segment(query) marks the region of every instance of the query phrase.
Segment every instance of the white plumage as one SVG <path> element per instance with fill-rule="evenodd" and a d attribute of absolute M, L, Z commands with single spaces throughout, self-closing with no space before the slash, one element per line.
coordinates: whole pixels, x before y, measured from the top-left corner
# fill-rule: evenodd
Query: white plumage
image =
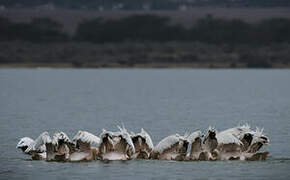
<path fill-rule="evenodd" d="M 253 131 L 251 130 L 249 125 L 248 124 L 244 124 L 246 125 L 238 126 L 234 127 L 223 131 L 218 133 L 219 134 L 231 134 L 238 138 L 239 139 L 241 139 L 242 138 L 244 134 L 251 132 Z"/>
<path fill-rule="evenodd" d="M 171 135 L 167 137 L 166 137 L 159 142 L 154 148 L 154 152 L 160 153 L 160 155 L 164 151 L 172 147 L 174 144 L 179 143 L 180 139 L 184 139 L 183 137 L 178 134 L 173 134 L 175 135 Z"/>
<path fill-rule="evenodd" d="M 39 149 L 39 148 L 47 143 L 51 143 L 56 144 L 58 143 L 56 141 L 52 141 L 51 137 L 50 137 L 48 132 L 44 131 L 46 132 L 44 132 L 41 134 L 40 135 L 34 142 L 35 143 L 31 143 L 25 151 L 27 154 L 30 151 Z"/>
<path fill-rule="evenodd" d="M 73 141 L 75 142 L 79 140 L 80 141 L 91 144 L 99 145 L 101 140 L 100 139 L 100 138 L 94 135 L 93 134 L 86 131 L 78 131 L 78 133 L 73 137 Z"/>
<path fill-rule="evenodd" d="M 20 139 L 16 147 L 16 148 L 20 148 L 26 146 L 28 146 L 32 143 L 34 143 L 34 140 L 28 137 L 24 137 Z"/>
<path fill-rule="evenodd" d="M 186 138 L 190 143 L 194 142 L 196 138 L 200 138 L 202 136 L 202 132 L 200 131 L 196 131 L 192 133 L 188 136 Z"/>
<path fill-rule="evenodd" d="M 228 131 L 224 131 L 219 133 L 216 135 L 216 137 L 219 145 L 225 144 L 223 145 L 228 144 L 233 144 L 242 145 L 243 143 L 239 140 L 237 136 L 233 134 Z"/>
<path fill-rule="evenodd" d="M 24 153 L 29 154 L 32 152 L 30 151 L 35 151 L 40 153 L 45 152 L 46 152 L 46 147 L 43 145 L 38 148 L 35 147 L 35 141 L 32 139 L 28 137 L 24 137 L 20 139 L 16 147 L 16 148 L 21 149 Z M 30 147 L 30 150 L 27 150 L 28 147 Z"/>

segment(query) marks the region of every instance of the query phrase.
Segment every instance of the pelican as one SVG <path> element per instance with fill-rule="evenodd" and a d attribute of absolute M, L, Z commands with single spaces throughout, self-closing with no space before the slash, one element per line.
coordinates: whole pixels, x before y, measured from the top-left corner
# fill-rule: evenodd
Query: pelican
<path fill-rule="evenodd" d="M 46 132 L 41 133 L 39 137 L 32 143 L 26 148 L 25 153 L 27 153 L 31 152 L 32 154 L 32 159 L 37 160 L 53 160 L 55 155 L 54 156 L 55 147 L 57 142 L 56 141 L 51 139 L 48 132 L 44 131 Z M 45 145 L 46 149 L 46 153 L 44 154 L 39 154 L 33 151 L 36 149 L 40 149 L 39 148 L 44 145 Z"/>
<path fill-rule="evenodd" d="M 152 157 L 153 159 L 172 160 L 183 160 L 186 158 L 186 154 L 188 147 L 189 143 L 185 137 L 178 134 L 174 134 L 164 138 L 155 146 L 152 153 Z"/>
<path fill-rule="evenodd" d="M 188 156 L 187 159 L 190 160 L 200 160 L 200 155 L 202 152 L 202 135 L 201 131 L 197 131 L 195 132 L 194 132 L 188 136 L 189 145 L 188 152 L 190 152 L 186 155 Z"/>
<path fill-rule="evenodd" d="M 226 134 L 231 134 L 239 139 L 243 144 L 242 152 L 243 151 L 245 151 L 253 153 L 258 151 L 265 145 L 269 144 L 269 139 L 267 136 L 263 135 L 263 129 L 261 129 L 257 127 L 256 130 L 256 131 L 251 130 L 249 125 L 246 124 L 246 125 L 234 127 L 227 130 L 221 132 L 221 133 Z"/>
<path fill-rule="evenodd" d="M 221 160 L 233 160 L 238 159 L 241 154 L 241 149 L 242 151 L 243 144 L 236 136 L 232 134 L 228 131 L 222 131 L 224 132 L 217 133 L 216 137 L 218 142 L 217 151 L 218 149 L 218 159 Z"/>
<path fill-rule="evenodd" d="M 217 136 L 219 140 L 221 142 L 224 149 L 224 150 L 229 151 L 233 151 L 231 150 L 225 150 L 228 148 L 236 148 L 236 150 L 241 149 L 239 150 L 245 151 L 251 143 L 252 139 L 252 134 L 249 132 L 253 132 L 252 131 L 247 123 L 246 125 L 238 126 L 228 129 L 218 133 Z M 230 146 L 230 144 L 232 145 L 234 146 Z M 222 146 L 218 147 L 221 148 L 221 147 Z M 227 145 L 224 144 L 226 143 Z"/>
<path fill-rule="evenodd" d="M 71 161 L 81 161 L 96 160 L 97 158 L 98 153 L 98 149 L 97 147 L 93 147 L 90 145 L 94 144 L 98 146 L 99 146 L 100 142 L 100 138 L 86 131 L 78 131 L 78 133 L 74 136 L 73 141 L 76 145 L 76 150 L 70 154 L 69 159 Z"/>
<path fill-rule="evenodd" d="M 24 137 L 20 139 L 16 147 L 17 148 L 23 150 L 21 151 L 27 154 L 31 155 L 32 151 L 36 151 L 36 152 L 40 153 L 44 153 L 46 150 L 45 146 L 41 146 L 37 149 L 36 150 L 34 146 L 33 146 L 31 150 L 31 151 L 25 152 L 28 147 L 33 144 L 34 145 L 35 143 L 36 142 L 32 139 L 28 137 Z"/>
<path fill-rule="evenodd" d="M 103 129 L 103 131 L 100 136 L 101 140 L 100 142 L 99 153 L 99 157 L 103 160 L 126 160 L 131 159 L 133 155 L 135 152 L 135 148 L 129 133 L 127 131 L 124 127 L 122 128 L 118 126 L 118 127 L 120 131 L 119 132 L 115 132 L 107 131 Z"/>
<path fill-rule="evenodd" d="M 67 135 L 63 132 L 58 132 L 53 135 L 53 138 L 56 143 L 55 152 L 56 150 L 55 157 L 54 161 L 66 161 L 68 160 L 74 145 Z"/>
<path fill-rule="evenodd" d="M 149 159 L 150 157 L 150 155 L 154 147 L 150 136 L 143 128 L 141 128 L 141 132 L 136 134 L 132 132 L 131 134 L 131 138 L 135 148 L 135 154 L 132 156 L 136 159 Z"/>
<path fill-rule="evenodd" d="M 209 127 L 205 136 L 202 143 L 202 147 L 203 151 L 200 155 L 199 160 L 216 160 L 217 154 L 218 153 L 216 149 L 218 145 L 218 142 L 216 136 L 216 132 L 215 128 L 211 127 Z"/>
<path fill-rule="evenodd" d="M 52 138 L 50 137 L 48 132 L 45 131 L 36 139 L 34 143 L 30 144 L 26 150 L 24 151 L 27 153 L 31 151 L 33 152 L 32 155 L 32 159 L 37 160 L 57 161 L 65 161 L 68 159 L 70 152 L 70 148 L 68 147 L 71 142 L 68 137 L 64 132 L 55 133 Z M 45 145 L 46 149 L 46 153 L 44 154 L 40 154 L 36 152 L 33 151 L 33 149 L 37 149 L 41 147 L 41 146 Z"/>
<path fill-rule="evenodd" d="M 217 134 L 218 144 L 218 149 L 220 152 L 220 157 L 218 157 L 222 160 L 264 160 L 267 158 L 268 152 L 260 153 L 256 153 L 263 147 L 261 146 L 266 145 L 270 142 L 269 141 L 268 137 L 264 136 L 263 133 L 263 129 L 256 128 L 256 132 L 251 130 L 249 125 L 244 125 L 228 129 Z"/>

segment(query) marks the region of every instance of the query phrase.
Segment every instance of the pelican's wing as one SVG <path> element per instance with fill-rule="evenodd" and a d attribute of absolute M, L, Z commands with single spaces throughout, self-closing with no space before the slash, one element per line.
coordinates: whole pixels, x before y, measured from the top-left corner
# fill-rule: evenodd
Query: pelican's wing
<path fill-rule="evenodd" d="M 166 137 L 159 142 L 154 148 L 154 152 L 161 153 L 167 149 L 171 147 L 175 144 L 179 142 L 180 138 L 178 135 L 171 135 L 167 137 Z"/>
<path fill-rule="evenodd" d="M 137 135 L 139 135 L 144 138 L 145 138 L 145 141 L 149 148 L 153 150 L 154 147 L 153 144 L 152 140 L 149 134 L 142 128 L 141 127 L 141 132 Z"/>
<path fill-rule="evenodd" d="M 78 131 L 78 133 L 74 136 L 73 140 L 74 142 L 78 141 L 78 140 L 86 143 L 99 145 L 101 140 L 100 139 L 100 138 L 94 135 L 93 134 L 86 131 Z"/>
<path fill-rule="evenodd" d="M 47 143 L 52 143 L 52 139 L 50 137 L 48 132 L 44 132 L 33 142 L 35 143 L 31 143 L 25 151 L 27 153 L 32 150 L 36 150 L 40 148 L 42 146 Z"/>
<path fill-rule="evenodd" d="M 246 131 L 251 131 L 250 125 L 246 124 L 238 126 L 236 128 L 241 131 L 248 132 Z"/>
<path fill-rule="evenodd" d="M 221 132 L 216 135 L 216 136 L 218 143 L 218 145 L 227 144 L 233 144 L 242 145 L 243 143 L 234 135 L 228 132 Z"/>
<path fill-rule="evenodd" d="M 26 146 L 28 147 L 31 143 L 34 143 L 34 140 L 28 137 L 24 137 L 20 139 L 16 147 L 16 148 L 20 148 Z"/>
<path fill-rule="evenodd" d="M 250 128 L 251 127 L 247 124 L 239 126 L 238 126 L 225 130 L 219 133 L 230 134 L 231 134 L 239 138 L 239 139 L 242 138 L 245 133 L 248 133 L 252 131 Z"/>

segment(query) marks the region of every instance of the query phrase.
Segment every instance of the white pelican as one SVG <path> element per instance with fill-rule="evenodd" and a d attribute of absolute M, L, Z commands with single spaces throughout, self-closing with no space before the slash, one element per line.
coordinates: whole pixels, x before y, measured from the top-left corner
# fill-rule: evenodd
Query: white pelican
<path fill-rule="evenodd" d="M 64 132 L 56 133 L 54 134 L 52 138 L 50 137 L 48 132 L 43 132 L 35 141 L 34 143 L 30 144 L 26 150 L 24 151 L 27 153 L 31 151 L 33 152 L 32 155 L 32 159 L 37 160 L 57 161 L 65 161 L 69 158 L 70 151 L 69 144 L 70 146 L 71 142 L 68 137 Z M 45 145 L 46 149 L 46 154 L 40 154 L 38 153 L 33 151 L 33 149 L 37 149 L 41 147 L 41 146 Z"/>
<path fill-rule="evenodd" d="M 98 155 L 98 149 L 99 148 L 90 146 L 93 144 L 97 146 L 99 146 L 100 142 L 100 138 L 86 131 L 78 131 L 78 133 L 74 136 L 73 141 L 76 145 L 76 150 L 70 154 L 69 159 L 71 161 L 79 161 L 96 160 Z"/>
<path fill-rule="evenodd" d="M 209 127 L 203 141 L 203 148 L 204 150 L 209 152 L 213 152 L 214 148 L 215 150 L 218 144 L 216 137 L 216 130 L 214 128 L 210 127 Z"/>
<path fill-rule="evenodd" d="M 199 160 L 216 160 L 217 154 L 218 153 L 216 149 L 218 145 L 218 142 L 216 136 L 216 131 L 213 127 L 209 127 L 205 136 L 202 143 L 202 147 L 203 151 L 200 155 Z"/>
<path fill-rule="evenodd" d="M 39 160 L 53 160 L 55 156 L 55 147 L 57 143 L 56 141 L 51 139 L 48 132 L 47 133 L 46 131 L 41 134 L 40 135 L 37 139 L 26 148 L 25 153 L 33 152 L 32 155 L 32 159 Z M 44 154 L 33 153 L 34 149 L 38 149 L 45 144 L 46 149 L 46 153 Z"/>
<path fill-rule="evenodd" d="M 56 143 L 55 151 L 56 151 L 55 155 L 55 159 L 53 160 L 60 161 L 64 161 L 68 160 L 71 153 L 71 150 L 73 146 L 73 144 L 72 142 L 67 135 L 63 132 L 58 132 L 53 135 L 53 138 Z"/>
<path fill-rule="evenodd" d="M 252 139 L 252 134 L 249 132 L 252 132 L 249 125 L 247 123 L 246 125 L 238 126 L 223 131 L 218 133 L 217 136 L 219 140 L 219 141 L 223 141 L 223 145 L 226 143 L 229 149 L 232 146 L 228 145 L 231 143 L 233 145 L 232 148 L 238 148 L 235 150 L 240 150 L 245 151 L 251 143 Z M 226 150 L 227 146 L 223 146 L 224 150 L 229 151 L 233 151 L 231 150 Z M 238 139 L 239 141 L 235 140 Z M 220 146 L 219 148 L 221 148 Z"/>
<path fill-rule="evenodd" d="M 187 139 L 189 143 L 188 154 L 188 160 L 198 160 L 200 159 L 200 155 L 202 151 L 202 135 L 201 131 L 197 131 L 193 133 L 188 136 Z"/>
<path fill-rule="evenodd" d="M 251 153 L 259 151 L 262 147 L 264 145 L 270 144 L 269 143 L 269 139 L 267 136 L 263 135 L 263 129 L 256 128 L 256 131 L 251 130 L 249 125 L 246 124 L 246 125 L 239 126 L 232 128 L 226 130 L 219 133 L 226 134 L 231 134 L 237 138 L 243 143 L 242 150 L 242 151 L 253 152 Z"/>
<path fill-rule="evenodd" d="M 217 133 L 216 137 L 218 142 L 217 151 L 218 149 L 218 160 L 231 160 L 238 159 L 241 154 L 243 143 L 234 135 L 227 131 L 222 131 L 224 132 Z"/>
<path fill-rule="evenodd" d="M 45 146 L 40 146 L 39 149 L 35 149 L 35 147 L 33 146 L 33 147 L 30 152 L 25 152 L 28 147 L 33 144 L 33 145 L 35 144 L 35 141 L 32 139 L 28 137 L 24 137 L 20 139 L 16 147 L 16 148 L 21 149 L 24 153 L 32 155 L 31 154 L 31 151 L 34 151 L 35 151 L 39 153 L 44 153 L 46 150 Z"/>
<path fill-rule="evenodd" d="M 131 133 L 131 138 L 135 148 L 135 154 L 133 155 L 135 159 L 149 159 L 150 157 L 150 155 L 154 147 L 150 136 L 143 128 L 141 128 L 141 132 L 136 134 L 135 133 Z"/>
<path fill-rule="evenodd" d="M 155 146 L 152 153 L 152 157 L 153 159 L 172 160 L 183 160 L 186 158 L 186 154 L 188 147 L 189 143 L 185 137 L 178 134 L 174 134 L 164 138 Z"/>
<path fill-rule="evenodd" d="M 264 131 L 257 128 L 256 131 L 252 131 L 248 125 L 244 125 L 228 129 L 217 134 L 218 144 L 218 148 L 217 148 L 220 152 L 219 159 L 222 160 L 264 160 L 267 158 L 268 152 L 261 153 L 257 153 L 257 151 L 259 151 L 263 145 L 269 144 L 269 139 L 261 133 Z"/>
<path fill-rule="evenodd" d="M 133 155 L 135 152 L 135 148 L 129 133 L 127 131 L 123 126 L 123 128 L 117 127 L 121 130 L 119 132 L 115 132 L 107 131 L 103 129 L 103 131 L 100 136 L 101 140 L 100 142 L 99 153 L 99 157 L 103 160 L 126 160 L 131 159 Z"/>

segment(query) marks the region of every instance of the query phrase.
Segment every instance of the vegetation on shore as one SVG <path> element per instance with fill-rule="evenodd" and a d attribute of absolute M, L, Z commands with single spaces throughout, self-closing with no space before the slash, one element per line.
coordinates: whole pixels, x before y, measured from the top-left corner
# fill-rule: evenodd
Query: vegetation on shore
<path fill-rule="evenodd" d="M 0 42 L 0 66 L 5 67 L 83 67 L 90 67 L 94 68 L 105 67 L 169 67 L 216 68 L 243 68 L 247 67 L 252 68 L 290 68 L 290 43 L 283 43 L 267 45 L 229 45 L 225 44 L 219 45 L 195 42 L 173 42 L 155 43 L 151 42 L 141 43 L 134 42 L 114 43 L 108 43 L 100 44 L 85 42 L 65 42 L 43 43 L 38 43 L 19 41 L 12 42 Z"/>
<path fill-rule="evenodd" d="M 260 22 L 253 24 L 248 23 L 238 19 L 233 19 L 229 20 L 216 18 L 210 15 L 199 19 L 188 28 L 178 24 L 172 24 L 169 18 L 165 17 L 147 14 L 148 15 L 135 15 L 113 20 L 114 19 L 105 20 L 100 18 L 84 21 L 78 25 L 76 32 L 71 36 L 62 30 L 62 25 L 53 20 L 46 18 L 36 18 L 28 23 L 16 23 L 9 20 L 8 18 L 0 17 L 0 41 L 21 40 L 35 42 L 42 42 L 78 41 L 98 43 L 117 42 L 124 42 L 128 41 L 135 42 L 168 42 L 172 41 L 187 42 L 200 42 L 218 44 L 260 44 L 283 43 L 290 43 L 290 19 L 284 18 L 280 18 L 266 19 Z"/>
<path fill-rule="evenodd" d="M 37 18 L 28 23 L 15 23 L 4 17 L 0 17 L 0 64 L 28 64 L 32 65 L 49 64 L 56 66 L 58 64 L 70 65 L 74 67 L 148 67 L 152 66 L 157 67 L 240 67 L 261 67 L 265 68 L 276 67 L 289 67 L 290 61 L 290 20 L 285 18 L 280 18 L 266 19 L 260 22 L 253 24 L 247 23 L 238 19 L 233 19 L 229 20 L 216 18 L 210 15 L 198 20 L 189 27 L 171 23 L 170 19 L 166 17 L 151 15 L 135 15 L 118 19 L 105 20 L 101 18 L 84 21 L 78 25 L 76 32 L 72 35 L 65 33 L 62 29 L 62 25 L 48 18 Z"/>

